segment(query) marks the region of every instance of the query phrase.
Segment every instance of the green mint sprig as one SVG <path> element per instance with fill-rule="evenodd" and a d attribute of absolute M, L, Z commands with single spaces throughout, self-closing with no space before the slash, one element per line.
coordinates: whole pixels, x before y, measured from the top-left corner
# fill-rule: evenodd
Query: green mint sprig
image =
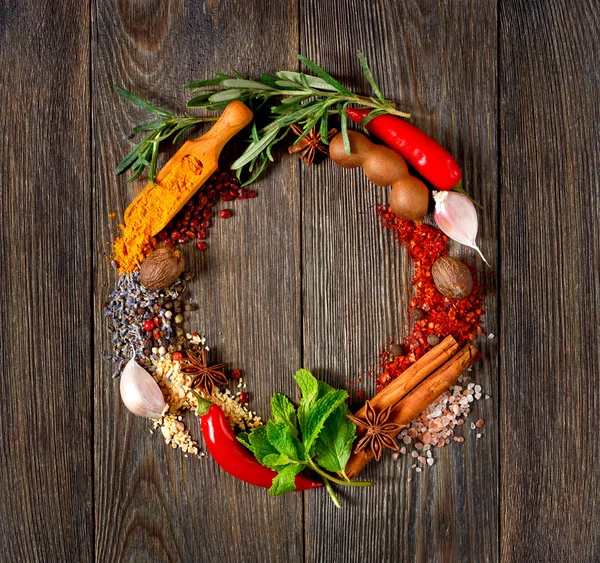
<path fill-rule="evenodd" d="M 341 507 L 331 483 L 344 486 L 372 486 L 371 482 L 350 481 L 344 474 L 344 469 L 352 451 L 352 445 L 356 437 L 356 427 L 348 418 L 347 391 L 337 390 L 317 379 L 309 371 L 301 369 L 294 376 L 303 396 L 297 409 L 287 397 L 278 393 L 274 394 L 271 401 L 272 417 L 265 426 L 258 427 L 247 433 L 238 433 L 238 440 L 252 452 L 260 463 L 278 472 L 269 491 L 273 497 L 295 490 L 295 476 L 307 467 L 320 475 L 336 506 Z M 343 479 L 336 477 L 336 473 L 343 474 Z"/>
<path fill-rule="evenodd" d="M 347 107 L 352 106 L 372 110 L 360 125 L 365 125 L 375 117 L 386 113 L 409 118 L 410 114 L 397 110 L 395 104 L 385 99 L 374 79 L 364 54 L 358 51 L 358 56 L 363 72 L 373 91 L 374 96 L 363 96 L 352 92 L 321 67 L 307 57 L 297 56 L 311 74 L 289 71 L 280 71 L 273 74 L 262 74 L 255 80 L 245 78 L 239 72 L 233 71 L 229 74 L 218 73 L 209 79 L 183 85 L 194 93 L 186 107 L 211 111 L 222 111 L 232 100 L 239 100 L 249 105 L 255 113 L 246 150 L 231 166 L 240 178 L 248 176 L 242 185 L 247 185 L 255 181 L 274 158 L 272 152 L 274 147 L 288 135 L 293 124 L 302 128 L 302 134 L 294 140 L 296 145 L 315 127 L 320 133 L 323 143 L 328 144 L 327 135 L 331 115 L 339 115 L 346 153 L 351 152 L 347 131 Z M 138 177 L 145 167 L 149 167 L 149 176 L 152 180 L 156 172 L 159 147 L 166 139 L 174 135 L 174 141 L 185 131 L 198 123 L 212 118 L 190 116 L 177 117 L 140 99 L 119 87 L 115 87 L 119 93 L 135 104 L 156 114 L 158 118 L 135 128 L 134 133 L 145 131 L 151 133 L 124 158 L 115 171 L 116 175 L 132 167 L 134 174 L 130 181 Z M 256 118 L 265 125 L 258 126 Z"/>

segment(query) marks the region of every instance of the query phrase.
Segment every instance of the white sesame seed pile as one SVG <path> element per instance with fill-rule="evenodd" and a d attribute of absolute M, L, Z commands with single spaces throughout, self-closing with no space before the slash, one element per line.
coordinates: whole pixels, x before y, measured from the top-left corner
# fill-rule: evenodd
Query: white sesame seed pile
<path fill-rule="evenodd" d="M 434 402 L 398 435 L 400 446 L 399 452 L 393 454 L 393 459 L 397 460 L 402 455 L 410 455 L 414 462 L 411 467 L 418 473 L 424 468 L 434 465 L 433 448 L 448 445 L 452 440 L 456 442 L 464 442 L 464 437 L 454 435 L 457 428 L 465 425 L 466 419 L 470 414 L 473 403 L 481 399 L 483 395 L 481 386 L 472 382 L 468 382 L 469 377 L 463 376 L 459 381 Z M 484 420 L 480 419 L 475 423 L 471 423 L 471 429 L 480 429 L 484 424 Z M 482 434 L 478 431 L 475 437 L 480 438 Z M 491 398 L 485 394 L 486 399 Z"/>
<path fill-rule="evenodd" d="M 175 448 L 180 448 L 186 456 L 191 454 L 201 458 L 205 456 L 204 452 L 199 453 L 198 444 L 191 436 L 183 421 L 183 412 L 192 411 L 195 415 L 197 402 L 189 387 L 192 381 L 191 376 L 181 372 L 180 367 L 180 362 L 164 357 L 152 359 L 155 370 L 153 376 L 162 390 L 168 409 L 162 418 L 153 420 L 153 429 L 160 429 L 166 443 Z M 210 396 L 203 392 L 199 394 L 222 408 L 231 425 L 242 430 L 247 430 L 262 425 L 261 417 L 256 416 L 255 412 L 250 411 L 247 404 L 242 404 L 240 400 L 241 391 L 234 394 L 228 389 L 222 392 L 215 388 L 214 392 Z M 246 388 L 245 384 L 241 377 L 235 384 L 240 388 Z"/>

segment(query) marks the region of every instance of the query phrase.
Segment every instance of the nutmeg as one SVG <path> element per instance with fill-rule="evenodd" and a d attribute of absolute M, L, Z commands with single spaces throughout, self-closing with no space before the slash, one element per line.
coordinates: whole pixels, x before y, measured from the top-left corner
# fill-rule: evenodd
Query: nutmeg
<path fill-rule="evenodd" d="M 165 246 L 157 249 L 150 254 L 142 263 L 140 267 L 140 281 L 142 285 L 151 290 L 159 290 L 168 287 L 178 279 L 184 268 L 184 259 L 182 253 L 173 248 Z"/>
<path fill-rule="evenodd" d="M 448 256 L 442 256 L 433 265 L 431 269 L 432 277 L 437 289 L 446 297 L 453 299 L 462 299 L 467 297 L 471 294 L 473 283 L 471 272 L 465 264 L 456 258 Z"/>

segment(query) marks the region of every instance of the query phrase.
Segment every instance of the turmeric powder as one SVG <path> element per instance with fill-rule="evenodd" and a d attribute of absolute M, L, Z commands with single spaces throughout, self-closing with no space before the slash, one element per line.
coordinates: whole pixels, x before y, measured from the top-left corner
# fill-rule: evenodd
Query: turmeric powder
<path fill-rule="evenodd" d="M 226 108 L 223 113 L 208 132 L 198 139 L 186 142 L 160 171 L 156 178 L 156 184 L 149 183 L 141 193 L 134 199 L 125 212 L 124 223 L 121 227 L 123 235 L 115 241 L 113 259 L 121 273 L 129 273 L 135 270 L 143 260 L 156 246 L 155 235 L 162 230 L 212 174 L 217 169 L 219 156 L 226 142 L 247 125 L 252 119 L 253 115 L 250 109 L 241 102 L 233 101 Z"/>

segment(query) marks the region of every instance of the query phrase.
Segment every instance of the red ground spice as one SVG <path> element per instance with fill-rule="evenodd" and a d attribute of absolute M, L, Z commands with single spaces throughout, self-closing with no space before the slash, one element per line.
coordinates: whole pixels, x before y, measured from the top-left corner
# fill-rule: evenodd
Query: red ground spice
<path fill-rule="evenodd" d="M 436 288 L 431 275 L 431 267 L 437 259 L 448 253 L 447 249 L 448 237 L 437 228 L 424 224 L 398 218 L 388 207 L 380 205 L 377 211 L 383 226 L 392 230 L 394 238 L 406 247 L 414 267 L 414 275 L 412 282 L 416 292 L 410 302 L 408 317 L 413 309 L 420 308 L 427 314 L 424 318 L 413 323 L 411 332 L 403 341 L 405 354 L 393 357 L 386 349 L 380 354 L 379 373 L 377 380 L 377 393 L 433 347 L 427 343 L 427 337 L 432 334 L 442 338 L 452 335 L 460 345 L 469 340 L 473 340 L 477 334 L 483 333 L 480 322 L 481 317 L 484 313 L 482 289 L 473 267 L 469 266 L 473 276 L 473 289 L 470 296 L 461 300 L 451 300 L 443 296 Z"/>

